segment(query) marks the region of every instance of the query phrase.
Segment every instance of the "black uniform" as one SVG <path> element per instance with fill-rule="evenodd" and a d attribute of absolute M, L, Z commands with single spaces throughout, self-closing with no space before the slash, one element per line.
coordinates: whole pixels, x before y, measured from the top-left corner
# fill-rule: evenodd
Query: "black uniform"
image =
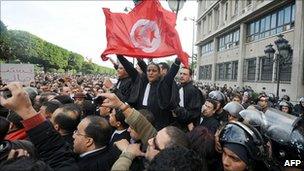
<path fill-rule="evenodd" d="M 204 98 L 200 90 L 193 85 L 192 81 L 180 86 L 179 89 L 180 91 L 182 88 L 183 96 L 178 98 L 180 98 L 180 100 L 183 100 L 183 103 L 179 104 L 179 108 L 178 106 L 174 111 L 177 117 L 177 121 L 179 125 L 183 128 L 185 128 L 189 123 L 197 121 L 201 114 L 201 108 L 204 102 Z"/>

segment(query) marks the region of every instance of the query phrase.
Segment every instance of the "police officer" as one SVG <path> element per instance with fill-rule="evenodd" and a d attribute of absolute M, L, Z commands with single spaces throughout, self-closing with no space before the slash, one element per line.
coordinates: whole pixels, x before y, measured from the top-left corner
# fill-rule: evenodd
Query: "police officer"
<path fill-rule="evenodd" d="M 233 121 L 228 123 L 224 127 L 219 134 L 219 140 L 223 151 L 222 156 L 222 160 L 223 166 L 225 171 L 245 171 L 264 170 L 268 170 L 263 161 L 266 157 L 265 155 L 266 150 L 265 146 L 263 139 L 261 135 L 255 128 L 237 121 Z"/>

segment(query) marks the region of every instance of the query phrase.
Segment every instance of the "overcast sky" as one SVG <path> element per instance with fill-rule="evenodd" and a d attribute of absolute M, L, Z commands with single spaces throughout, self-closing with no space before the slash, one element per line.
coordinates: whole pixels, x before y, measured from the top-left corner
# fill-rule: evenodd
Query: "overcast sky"
<path fill-rule="evenodd" d="M 93 62 L 105 66 L 113 66 L 108 62 L 103 62 L 100 58 L 100 54 L 106 47 L 105 19 L 102 10 L 103 7 L 110 8 L 112 12 L 122 12 L 126 6 L 133 8 L 134 6 L 133 1 L 129 0 L 121 1 L 114 0 L 90 1 L 12 1 L 6 1 L 0 0 L 1 6 L 1 19 L 8 28 L 9 29 L 24 30 L 36 35 L 45 40 L 69 50 L 80 54 L 87 58 L 91 58 Z M 191 56 L 192 51 L 192 20 L 184 21 L 185 17 L 196 17 L 197 11 L 197 2 L 193 0 L 194 1 L 187 1 L 181 11 L 179 11 L 176 29 L 179 33 L 183 49 Z M 161 1 L 164 8 L 170 10 L 166 1 Z"/>

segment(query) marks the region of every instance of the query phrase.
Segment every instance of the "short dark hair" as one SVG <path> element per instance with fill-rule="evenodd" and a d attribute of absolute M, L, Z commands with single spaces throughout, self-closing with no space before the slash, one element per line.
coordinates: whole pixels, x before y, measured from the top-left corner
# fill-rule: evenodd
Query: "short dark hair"
<path fill-rule="evenodd" d="M 54 117 L 54 122 L 59 125 L 59 127 L 67 133 L 70 133 L 77 129 L 77 127 L 80 121 L 80 117 L 81 113 L 80 109 L 74 104 L 66 104 L 60 108 L 62 111 L 56 115 Z"/>
<path fill-rule="evenodd" d="M 123 127 L 124 128 L 128 128 L 129 126 L 125 121 L 125 117 L 122 111 L 121 110 L 116 108 L 115 110 L 116 112 L 115 116 L 116 120 L 120 122 Z"/>
<path fill-rule="evenodd" d="M 72 116 L 65 114 L 67 113 L 60 112 L 62 113 L 58 113 L 54 118 L 54 122 L 59 125 L 59 127 L 67 133 L 70 133 L 74 131 L 77 127 L 79 123 L 79 120 L 76 118 L 70 117 Z"/>
<path fill-rule="evenodd" d="M 60 102 L 57 100 L 53 100 L 45 102 L 41 105 L 44 106 L 46 106 L 46 110 L 45 108 L 46 113 L 52 113 L 58 108 L 62 105 L 61 102 Z"/>
<path fill-rule="evenodd" d="M 241 101 L 242 99 L 242 98 L 241 94 L 237 93 L 233 93 L 232 95 L 232 99 L 236 97 L 240 99 Z"/>
<path fill-rule="evenodd" d="M 217 107 L 217 101 L 209 98 L 208 99 L 207 98 L 205 102 L 207 102 L 207 101 L 211 103 L 213 105 L 213 109 L 216 109 Z"/>
<path fill-rule="evenodd" d="M 168 70 L 170 69 L 170 67 L 167 63 L 163 62 L 161 62 L 158 64 L 160 67 L 160 68 Z"/>
<path fill-rule="evenodd" d="M 148 167 L 149 171 L 163 170 L 176 171 L 186 171 L 201 170 L 205 170 L 206 166 L 202 161 L 201 157 L 195 152 L 184 147 L 176 146 L 174 147 L 168 148 L 163 150 L 153 158 Z"/>
<path fill-rule="evenodd" d="M 194 129 L 187 133 L 187 136 L 190 141 L 190 148 L 195 151 L 199 153 L 203 158 L 207 158 L 207 160 L 211 160 L 217 157 L 214 155 L 216 154 L 215 149 L 215 141 L 214 134 L 209 131 L 206 127 L 200 126 L 198 126 L 194 128 Z"/>
<path fill-rule="evenodd" d="M 182 146 L 186 148 L 190 147 L 189 146 L 189 142 L 185 133 L 186 132 L 184 132 L 180 129 L 176 127 L 172 126 L 166 126 L 168 127 L 164 127 L 166 128 L 166 132 L 170 138 L 170 140 L 169 144 L 166 145 L 166 149 L 167 147 L 178 146 Z"/>
<path fill-rule="evenodd" d="M 70 96 L 66 95 L 59 95 L 54 98 L 54 99 L 58 100 L 60 103 L 65 104 L 74 103 L 74 101 Z"/>
<path fill-rule="evenodd" d="M 184 69 L 190 70 L 189 71 L 190 76 L 192 76 L 193 72 L 194 71 L 190 68 L 186 67 L 181 67 Z"/>
<path fill-rule="evenodd" d="M 88 117 L 84 118 L 89 120 L 89 124 L 87 126 L 84 130 L 85 134 L 93 139 L 96 147 L 99 148 L 108 145 L 109 142 L 112 134 L 111 128 L 107 120 L 99 116 L 95 116 L 91 115 L 92 116 L 86 116 Z"/>
<path fill-rule="evenodd" d="M 149 65 L 153 65 L 157 67 L 158 71 L 159 72 L 160 72 L 160 68 L 159 65 L 153 62 L 150 62 L 147 66 L 148 68 Z"/>

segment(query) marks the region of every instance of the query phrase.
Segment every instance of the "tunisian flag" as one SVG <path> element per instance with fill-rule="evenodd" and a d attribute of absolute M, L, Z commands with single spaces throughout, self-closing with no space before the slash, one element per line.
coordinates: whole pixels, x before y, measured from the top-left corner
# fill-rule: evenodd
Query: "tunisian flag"
<path fill-rule="evenodd" d="M 188 56 L 182 49 L 179 37 L 177 32 L 175 29 L 176 17 L 175 13 L 167 11 L 163 8 L 158 0 L 145 0 L 137 5 L 132 11 L 127 14 L 123 13 L 113 13 L 107 8 L 102 8 L 106 18 L 107 49 L 102 54 L 101 56 L 103 60 L 107 59 L 106 55 L 111 54 L 118 54 L 135 57 L 155 58 L 169 56 L 177 54 L 184 66 L 188 67 Z"/>

